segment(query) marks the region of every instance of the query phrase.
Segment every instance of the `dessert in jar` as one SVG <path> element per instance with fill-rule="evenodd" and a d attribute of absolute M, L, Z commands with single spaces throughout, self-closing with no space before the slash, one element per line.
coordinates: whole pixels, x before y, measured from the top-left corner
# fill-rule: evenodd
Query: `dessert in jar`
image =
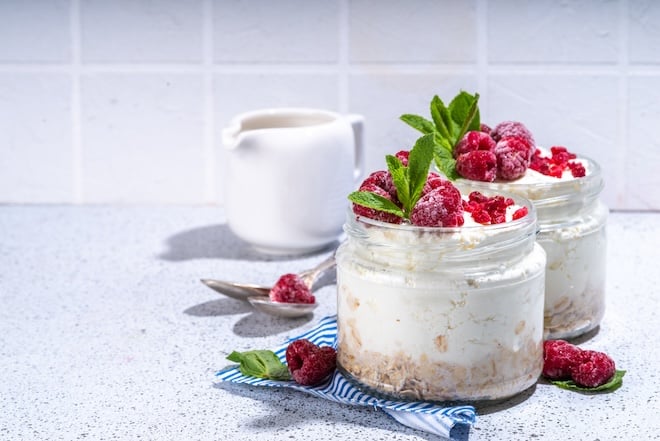
<path fill-rule="evenodd" d="M 544 316 L 546 339 L 563 339 L 576 337 L 596 328 L 600 324 L 605 312 L 606 244 L 606 225 L 608 209 L 599 198 L 603 183 L 600 167 L 593 160 L 583 157 L 578 157 L 574 160 L 585 168 L 585 175 L 577 178 L 564 171 L 561 178 L 548 177 L 532 169 L 527 170 L 524 177 L 512 182 L 492 182 L 487 187 L 518 194 L 532 200 L 537 210 L 539 230 L 537 240 L 547 253 L 545 308 Z"/>
<path fill-rule="evenodd" d="M 519 195 L 532 201 L 537 210 L 539 228 L 538 241 L 547 253 L 545 304 L 545 330 L 547 339 L 563 339 L 577 337 L 597 327 L 603 318 L 605 309 L 606 236 L 605 229 L 608 211 L 599 198 L 603 183 L 600 167 L 595 161 L 576 155 L 563 146 L 554 146 L 547 150 L 537 147 L 532 133 L 520 122 L 504 121 L 491 128 L 479 122 L 478 93 L 473 97 L 468 94 L 475 110 L 468 130 L 459 134 L 447 144 L 447 153 L 444 158 L 436 157 L 436 165 L 448 176 L 475 186 L 483 190 L 504 191 Z M 436 96 L 431 104 L 432 122 L 411 114 L 403 120 L 419 130 L 443 131 L 442 112 L 451 112 L 452 103 L 447 110 Z"/>
<path fill-rule="evenodd" d="M 352 382 L 374 394 L 397 399 L 435 401 L 497 400 L 513 396 L 536 383 L 543 364 L 543 314 L 545 251 L 535 242 L 536 212 L 532 204 L 522 198 L 496 195 L 489 191 L 471 192 L 469 188 L 460 189 L 434 173 L 426 175 L 418 201 L 401 202 L 398 198 L 408 199 L 396 181 L 396 166 L 389 171 L 375 172 L 360 187 L 360 193 L 376 194 L 386 212 L 360 205 L 365 199 L 352 198 L 354 205 L 348 214 L 345 228 L 347 239 L 336 252 L 338 297 L 337 310 L 338 332 L 337 367 Z M 400 152 L 401 165 L 411 168 L 404 152 Z M 396 215 L 395 206 L 404 206 Z M 410 154 L 411 165 L 416 146 Z"/>

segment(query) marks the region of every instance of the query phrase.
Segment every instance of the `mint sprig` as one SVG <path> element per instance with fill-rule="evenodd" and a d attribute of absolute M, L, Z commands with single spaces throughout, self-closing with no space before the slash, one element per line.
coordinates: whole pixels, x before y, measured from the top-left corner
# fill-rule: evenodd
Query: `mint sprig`
<path fill-rule="evenodd" d="M 429 168 L 434 156 L 435 143 L 433 132 L 419 138 L 409 153 L 408 165 L 404 166 L 400 159 L 392 155 L 386 155 L 386 162 L 394 184 L 401 207 L 398 206 L 393 202 L 379 195 L 365 191 L 358 191 L 351 193 L 348 197 L 353 203 L 377 210 L 386 212 L 409 220 L 411 212 L 421 195 L 428 176 Z"/>
<path fill-rule="evenodd" d="M 622 379 L 626 372 L 625 370 L 616 370 L 612 378 L 606 383 L 600 386 L 594 387 L 592 388 L 582 387 L 578 385 L 572 380 L 559 380 L 551 381 L 552 384 L 556 386 L 564 389 L 582 392 L 589 392 L 593 393 L 604 392 L 611 392 L 619 388 L 622 384 Z"/>
<path fill-rule="evenodd" d="M 454 97 L 448 107 L 436 94 L 431 101 L 430 105 L 431 121 L 419 115 L 405 114 L 399 118 L 404 122 L 425 135 L 434 134 L 434 158 L 437 168 L 451 180 L 456 180 L 459 176 L 456 171 L 456 162 L 453 157 L 453 149 L 468 131 L 480 130 L 480 117 L 478 105 L 479 93 L 472 94 L 462 91 Z"/>
<path fill-rule="evenodd" d="M 250 350 L 252 351 L 240 352 L 234 351 L 226 357 L 228 360 L 239 363 L 239 370 L 243 375 L 275 380 L 290 380 L 291 378 L 287 365 L 283 364 L 274 352 L 269 350 Z"/>

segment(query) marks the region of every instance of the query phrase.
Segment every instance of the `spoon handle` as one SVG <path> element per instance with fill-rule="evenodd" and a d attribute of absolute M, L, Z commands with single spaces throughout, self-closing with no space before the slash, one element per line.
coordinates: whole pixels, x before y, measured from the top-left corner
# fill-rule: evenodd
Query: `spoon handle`
<path fill-rule="evenodd" d="M 299 275 L 311 289 L 316 281 L 323 275 L 328 271 L 334 269 L 336 265 L 335 256 L 334 251 L 332 254 L 313 268 L 302 272 Z"/>

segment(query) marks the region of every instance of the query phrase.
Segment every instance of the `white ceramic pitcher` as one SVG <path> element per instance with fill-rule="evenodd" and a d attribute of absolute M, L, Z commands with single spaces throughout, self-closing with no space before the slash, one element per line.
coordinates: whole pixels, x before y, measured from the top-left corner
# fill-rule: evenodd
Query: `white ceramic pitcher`
<path fill-rule="evenodd" d="M 321 249 L 337 239 L 341 235 L 348 201 L 347 197 L 361 177 L 364 169 L 363 134 L 364 118 L 359 115 L 342 115 L 326 110 L 303 108 L 275 108 L 253 111 L 236 116 L 223 131 L 223 142 L 226 154 L 224 175 L 225 207 L 228 224 L 233 233 L 259 250 L 271 254 L 301 254 Z"/>

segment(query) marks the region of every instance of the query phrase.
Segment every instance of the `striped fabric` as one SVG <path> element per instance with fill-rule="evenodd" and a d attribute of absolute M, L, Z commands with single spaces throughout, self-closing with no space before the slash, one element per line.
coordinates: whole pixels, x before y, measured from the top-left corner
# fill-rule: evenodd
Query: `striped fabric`
<path fill-rule="evenodd" d="M 275 381 L 246 376 L 240 373 L 236 365 L 225 369 L 216 374 L 216 378 L 220 381 L 242 383 L 256 386 L 287 387 L 340 403 L 355 405 L 370 406 L 380 409 L 401 423 L 407 426 L 446 437 L 450 437 L 451 429 L 457 424 L 473 424 L 477 418 L 474 407 L 466 406 L 442 407 L 431 403 L 394 401 L 377 398 L 362 391 L 347 381 L 345 377 L 337 370 L 325 384 L 313 387 L 303 386 L 291 381 Z M 288 340 L 274 351 L 281 360 L 285 363 L 285 351 L 289 343 L 294 340 L 305 338 L 320 346 L 331 346 L 336 348 L 336 339 L 337 329 L 336 316 L 330 316 L 321 320 L 315 328 L 297 337 Z"/>

